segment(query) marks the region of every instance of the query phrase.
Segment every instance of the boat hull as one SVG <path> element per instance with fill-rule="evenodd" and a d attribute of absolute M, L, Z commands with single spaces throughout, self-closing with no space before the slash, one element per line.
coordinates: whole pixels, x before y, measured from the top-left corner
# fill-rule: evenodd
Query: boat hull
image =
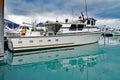
<path fill-rule="evenodd" d="M 113 36 L 120 36 L 120 31 L 114 31 L 112 32 Z"/>
<path fill-rule="evenodd" d="M 30 37 L 32 36 L 22 37 L 9 37 L 8 40 L 8 46 L 11 51 L 31 50 L 40 49 L 55 48 L 62 47 L 73 46 L 80 45 L 84 45 L 93 43 L 98 42 L 100 35 L 100 33 L 82 33 L 80 34 L 68 34 L 64 35 L 50 36 L 36 36 Z"/>

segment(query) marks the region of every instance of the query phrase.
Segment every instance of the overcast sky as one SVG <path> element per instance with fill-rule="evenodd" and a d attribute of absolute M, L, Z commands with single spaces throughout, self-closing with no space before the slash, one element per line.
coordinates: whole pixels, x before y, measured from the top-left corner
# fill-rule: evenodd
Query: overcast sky
<path fill-rule="evenodd" d="M 62 21 L 67 18 L 70 19 L 74 19 L 74 18 L 78 19 L 79 16 L 82 11 L 85 15 L 85 5 L 84 0 L 5 0 L 5 18 L 20 24 L 22 24 L 22 22 L 29 22 L 37 20 L 37 22 L 41 22 L 49 20 L 52 21 L 59 20 L 57 21 Z M 120 25 L 120 0 L 87 0 L 88 13 L 88 17 L 95 17 L 93 18 L 97 19 L 97 25 L 106 25 L 110 26 L 119 27 Z"/>

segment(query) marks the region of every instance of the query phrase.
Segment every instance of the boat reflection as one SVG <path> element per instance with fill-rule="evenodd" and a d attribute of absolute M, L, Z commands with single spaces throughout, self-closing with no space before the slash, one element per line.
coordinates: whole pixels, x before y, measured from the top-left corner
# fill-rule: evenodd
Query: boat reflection
<path fill-rule="evenodd" d="M 114 36 L 110 37 L 101 37 L 101 40 L 99 42 L 100 45 L 119 45 L 120 43 L 120 36 Z"/>
<path fill-rule="evenodd" d="M 53 79 L 58 80 L 78 80 L 87 80 L 87 79 L 89 72 L 88 68 L 94 67 L 97 63 L 100 59 L 100 61 L 104 59 L 104 51 L 101 50 L 98 44 L 99 43 L 88 45 L 83 46 L 71 47 L 66 48 L 62 48 L 47 50 L 32 52 L 28 55 L 27 51 L 26 53 L 17 53 L 12 56 L 13 57 L 8 59 L 12 59 L 11 62 L 8 63 L 11 65 L 7 65 L 4 67 L 3 76 L 4 74 L 3 80 L 40 80 L 42 77 L 42 80 L 49 80 L 53 78 Z M 83 79 L 80 78 L 83 76 Z M 25 64 L 28 63 L 30 64 Z M 20 65 L 23 64 L 25 65 Z"/>
<path fill-rule="evenodd" d="M 102 53 L 102 52 L 98 44 L 98 43 L 94 44 L 88 45 L 73 47 L 62 48 L 54 49 L 45 50 L 30 52 L 18 53 L 14 53 L 14 55 L 10 55 L 13 53 L 10 54 L 9 52 L 9 55 L 7 59 L 7 63 L 11 65 L 18 65 L 30 63 L 43 62 L 49 61 L 57 59 L 67 59 L 71 58 L 82 57 L 85 56 L 85 58 L 90 57 L 90 55 L 96 55 L 100 53 Z M 80 58 L 80 59 L 81 60 L 83 58 Z"/>

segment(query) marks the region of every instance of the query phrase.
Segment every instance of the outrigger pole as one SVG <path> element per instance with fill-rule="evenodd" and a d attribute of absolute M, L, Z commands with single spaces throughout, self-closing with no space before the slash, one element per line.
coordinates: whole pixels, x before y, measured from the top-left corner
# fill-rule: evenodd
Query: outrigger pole
<path fill-rule="evenodd" d="M 0 0 L 0 56 L 3 52 L 4 54 L 4 0 Z"/>

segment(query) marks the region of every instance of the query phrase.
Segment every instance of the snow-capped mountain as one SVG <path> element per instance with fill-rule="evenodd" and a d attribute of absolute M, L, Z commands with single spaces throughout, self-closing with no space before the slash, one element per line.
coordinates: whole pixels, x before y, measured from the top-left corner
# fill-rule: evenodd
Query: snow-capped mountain
<path fill-rule="evenodd" d="M 10 28 L 15 28 L 19 27 L 19 24 L 18 24 L 6 19 L 4 19 L 4 26 L 8 26 Z"/>

